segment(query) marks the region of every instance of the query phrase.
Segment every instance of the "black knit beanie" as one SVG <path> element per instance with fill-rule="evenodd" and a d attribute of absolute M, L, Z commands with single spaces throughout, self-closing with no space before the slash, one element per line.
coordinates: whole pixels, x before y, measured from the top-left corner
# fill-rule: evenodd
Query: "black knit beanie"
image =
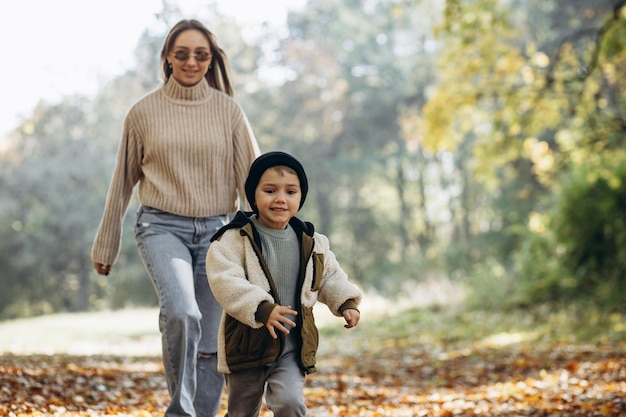
<path fill-rule="evenodd" d="M 245 185 L 245 191 L 248 201 L 254 212 L 258 214 L 255 202 L 255 191 L 261 177 L 265 171 L 269 168 L 277 166 L 286 166 L 293 169 L 296 173 L 300 181 L 301 199 L 299 209 L 303 206 L 308 190 L 308 181 L 303 167 L 297 159 L 287 153 L 279 151 L 273 151 L 261 155 L 251 165 Z"/>

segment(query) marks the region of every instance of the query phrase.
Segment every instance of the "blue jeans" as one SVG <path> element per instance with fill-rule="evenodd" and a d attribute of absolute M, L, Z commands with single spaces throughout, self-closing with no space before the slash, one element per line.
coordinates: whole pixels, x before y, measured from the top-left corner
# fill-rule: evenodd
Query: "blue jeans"
<path fill-rule="evenodd" d="M 217 336 L 222 310 L 211 292 L 206 275 L 206 254 L 211 238 L 217 230 L 228 222 L 228 216 L 200 218 L 183 217 L 141 205 L 136 213 L 135 236 L 139 251 L 158 296 L 160 308 L 159 327 L 162 337 L 162 350 L 164 369 L 171 401 L 166 411 L 166 416 L 199 416 L 214 417 L 218 411 L 224 383 L 223 375 L 217 371 Z"/>

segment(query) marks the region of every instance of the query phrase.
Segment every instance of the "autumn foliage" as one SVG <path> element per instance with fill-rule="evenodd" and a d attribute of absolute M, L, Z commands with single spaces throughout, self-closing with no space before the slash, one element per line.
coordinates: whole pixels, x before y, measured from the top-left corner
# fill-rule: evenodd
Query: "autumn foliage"
<path fill-rule="evenodd" d="M 585 341 L 534 334 L 531 339 L 520 333 L 504 333 L 487 338 L 481 336 L 497 329 L 489 322 L 469 323 L 466 316 L 445 317 L 440 329 L 412 321 L 382 328 L 383 322 L 364 322 L 363 328 L 351 332 L 335 329 L 323 333 L 318 372 L 308 377 L 305 393 L 311 417 L 337 416 L 444 416 L 495 416 L 502 417 L 535 416 L 626 416 L 626 347 L 621 330 Z M 137 416 L 144 417 L 161 416 L 168 400 L 159 356 L 59 355 L 26 355 L 6 354 L 0 357 L 0 415 L 15 417 L 54 416 Z M 261 417 L 273 415 L 266 408 Z M 529 323 L 528 327 L 540 329 L 538 324 Z"/>

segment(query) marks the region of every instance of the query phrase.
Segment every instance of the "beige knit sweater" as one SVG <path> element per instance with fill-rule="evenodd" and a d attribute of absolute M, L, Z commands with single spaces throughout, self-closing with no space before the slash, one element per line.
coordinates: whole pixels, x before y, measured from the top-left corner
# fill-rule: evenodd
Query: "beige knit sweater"
<path fill-rule="evenodd" d="M 260 152 L 255 138 L 244 113 L 239 105 L 229 96 L 209 86 L 205 79 L 194 87 L 184 87 L 171 76 L 166 84 L 145 96 L 132 106 L 125 120 L 115 168 L 106 200 L 103 216 L 92 249 L 92 260 L 109 266 L 117 260 L 122 233 L 122 223 L 135 187 L 139 183 L 138 191 L 139 199 L 142 204 L 178 215 L 192 217 L 203 217 L 232 213 L 238 209 L 238 194 L 245 203 L 244 184 L 250 165 Z"/>

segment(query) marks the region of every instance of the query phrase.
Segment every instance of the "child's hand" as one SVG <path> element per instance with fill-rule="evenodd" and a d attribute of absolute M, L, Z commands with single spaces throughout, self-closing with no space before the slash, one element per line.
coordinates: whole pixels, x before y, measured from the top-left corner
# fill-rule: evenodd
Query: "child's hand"
<path fill-rule="evenodd" d="M 343 311 L 343 316 L 346 322 L 345 328 L 350 328 L 355 327 L 358 323 L 360 319 L 360 314 L 358 310 L 352 309 L 347 309 Z"/>
<path fill-rule="evenodd" d="M 286 315 L 297 315 L 297 311 L 293 310 L 290 306 L 276 306 L 272 311 L 266 324 L 266 326 L 271 336 L 275 339 L 277 339 L 277 335 L 275 329 L 277 329 L 285 334 L 289 334 L 289 330 L 284 327 L 285 324 L 292 327 L 292 328 L 296 327 L 296 323 L 289 319 Z"/>

